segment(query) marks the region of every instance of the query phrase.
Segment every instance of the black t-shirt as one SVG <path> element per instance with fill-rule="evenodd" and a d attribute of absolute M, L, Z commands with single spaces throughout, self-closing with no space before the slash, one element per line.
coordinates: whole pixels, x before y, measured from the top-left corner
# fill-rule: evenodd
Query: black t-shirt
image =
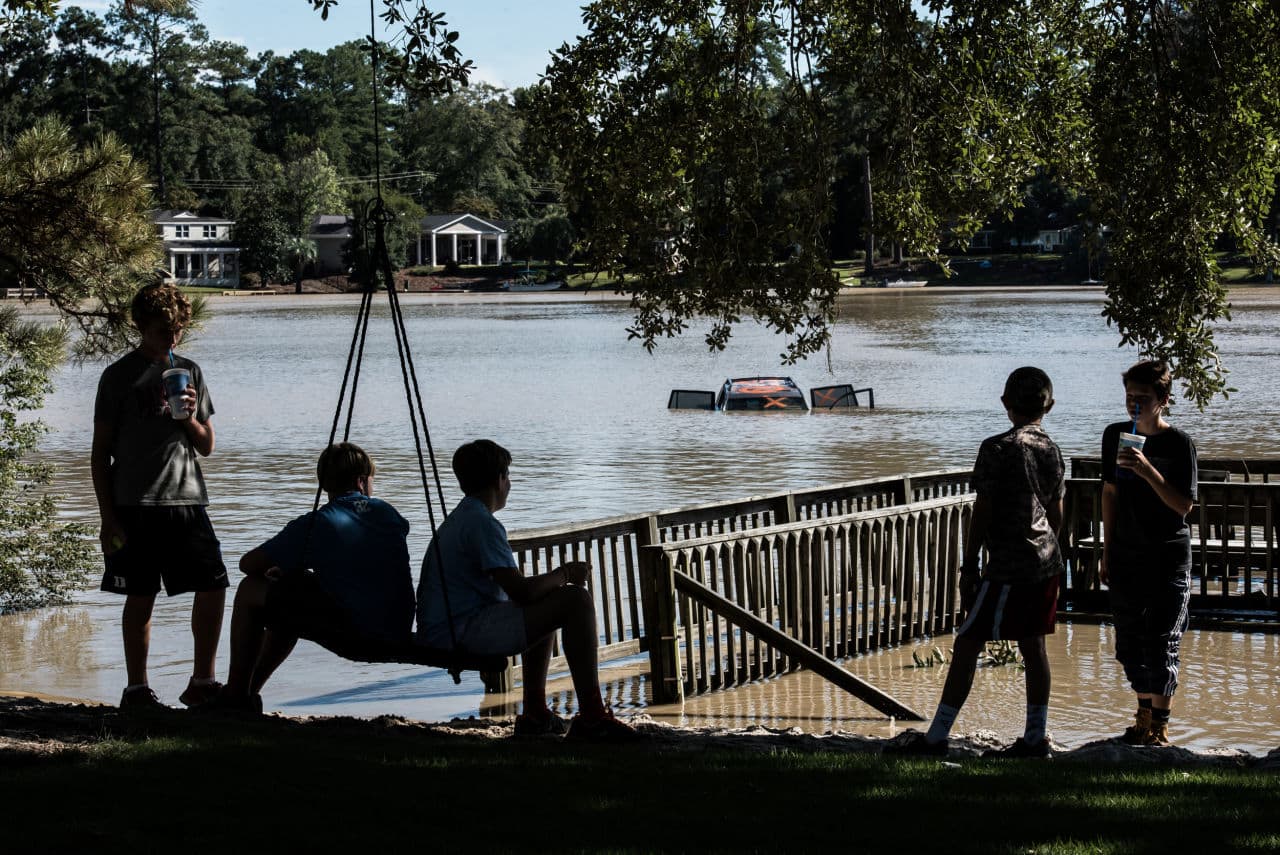
<path fill-rule="evenodd" d="M 1101 460 L 1103 481 L 1116 484 L 1117 494 L 1115 532 L 1105 532 L 1112 544 L 1139 546 L 1188 540 L 1190 536 L 1186 520 L 1166 505 L 1146 481 L 1127 470 L 1116 467 L 1119 433 L 1132 431 L 1132 422 L 1121 422 L 1108 425 L 1103 434 Z M 1171 487 L 1194 502 L 1197 498 L 1198 464 L 1195 444 L 1187 434 L 1173 426 L 1161 432 L 1146 437 L 1142 453 Z"/>

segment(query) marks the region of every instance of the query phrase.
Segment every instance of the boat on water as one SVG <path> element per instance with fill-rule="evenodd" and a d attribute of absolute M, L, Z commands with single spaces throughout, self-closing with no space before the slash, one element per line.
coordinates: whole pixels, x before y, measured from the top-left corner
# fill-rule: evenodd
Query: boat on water
<path fill-rule="evenodd" d="M 792 378 L 780 376 L 727 378 L 718 392 L 695 390 L 671 390 L 667 409 L 696 409 L 732 412 L 808 412 L 810 408 L 803 391 Z M 859 406 L 858 392 L 867 393 L 870 406 L 874 409 L 874 394 L 870 388 L 855 390 L 849 383 L 810 388 L 812 410 L 842 409 Z"/>
<path fill-rule="evenodd" d="M 926 280 L 905 280 L 900 278 L 895 280 L 889 280 L 886 276 L 876 282 L 876 287 L 885 288 L 904 288 L 925 287 L 927 283 Z"/>

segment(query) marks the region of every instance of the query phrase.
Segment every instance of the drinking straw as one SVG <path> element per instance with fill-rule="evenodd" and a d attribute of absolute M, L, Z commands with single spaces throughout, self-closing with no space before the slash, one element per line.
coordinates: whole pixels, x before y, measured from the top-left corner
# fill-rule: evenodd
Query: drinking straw
<path fill-rule="evenodd" d="M 1132 433 L 1137 436 L 1138 426 L 1138 421 L 1141 409 L 1139 403 L 1135 403 L 1133 414 Z M 172 352 L 170 355 L 172 360 Z"/>
<path fill-rule="evenodd" d="M 170 349 L 168 353 L 168 357 L 171 368 L 176 367 L 173 351 Z M 1135 423 L 1136 426 L 1136 420 Z"/>

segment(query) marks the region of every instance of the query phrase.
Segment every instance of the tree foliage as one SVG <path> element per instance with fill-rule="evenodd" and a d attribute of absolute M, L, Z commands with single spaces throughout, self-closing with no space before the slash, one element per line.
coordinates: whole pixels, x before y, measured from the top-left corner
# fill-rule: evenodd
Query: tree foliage
<path fill-rule="evenodd" d="M 808 69 L 812 47 L 801 26 L 792 31 L 790 61 L 782 78 L 774 77 L 765 59 L 773 52 L 787 4 L 768 2 L 596 2 L 583 11 L 589 34 L 556 52 L 535 98 L 543 140 L 564 168 L 566 198 L 587 224 L 580 248 L 582 257 L 595 270 L 625 271 L 637 319 L 629 333 L 651 349 L 659 338 L 683 332 L 692 318 L 706 316 L 712 325 L 705 338 L 712 348 L 723 348 L 736 322 L 754 316 L 788 337 L 784 359 L 794 361 L 825 346 L 838 287 L 825 250 L 833 157 L 830 125 Z"/>
<path fill-rule="evenodd" d="M 68 328 L 79 328 L 73 349 L 82 356 L 114 353 L 130 345 L 129 304 L 139 285 L 152 278 L 159 256 L 159 241 L 148 213 L 151 203 L 144 173 L 119 142 L 110 137 L 84 147 L 77 147 L 66 127 L 45 119 L 0 150 L 0 269 L 8 283 L 44 291 L 63 319 L 54 327 L 20 323 L 11 308 L 0 312 L 0 610 L 62 602 L 81 583 L 91 564 L 91 542 L 84 541 L 85 528 L 58 522 L 55 497 L 46 491 L 52 475 L 50 467 L 30 460 L 44 429 L 40 423 L 19 418 L 41 407 L 52 375 L 66 354 Z"/>
<path fill-rule="evenodd" d="M 1111 228 L 1105 317 L 1119 329 L 1122 343 L 1137 345 L 1143 352 L 1172 360 L 1189 399 L 1203 407 L 1216 394 L 1229 391 L 1214 339 L 1215 322 L 1230 317 L 1214 254 L 1214 242 L 1224 233 L 1235 235 L 1261 265 L 1276 265 L 1276 247 L 1264 233 L 1280 167 L 1280 62 L 1275 51 L 1261 46 L 1280 44 L 1280 7 L 1270 2 L 1185 2 L 1122 2 L 1102 7 L 1096 21 L 1088 108 L 1093 137 L 1091 188 L 1103 222 Z"/>
<path fill-rule="evenodd" d="M 48 492 L 54 470 L 47 464 L 33 461 L 31 456 L 46 428 L 42 422 L 22 417 L 26 413 L 38 411 L 51 388 L 50 377 L 62 360 L 66 344 L 66 327 L 23 322 L 13 307 L 0 308 L 0 613 L 68 602 L 71 594 L 82 587 L 94 565 L 90 528 L 84 525 L 57 521 L 57 497 Z"/>
<path fill-rule="evenodd" d="M 66 127 L 46 119 L 18 137 L 11 146 L 0 148 L 0 266 L 7 268 L 18 286 L 43 290 L 63 316 L 75 322 L 80 333 L 73 346 L 81 357 L 114 353 L 129 346 L 129 303 L 140 284 L 151 279 L 160 260 L 160 242 L 148 212 L 152 204 L 145 173 L 116 139 L 108 137 L 84 147 L 77 147 Z"/>

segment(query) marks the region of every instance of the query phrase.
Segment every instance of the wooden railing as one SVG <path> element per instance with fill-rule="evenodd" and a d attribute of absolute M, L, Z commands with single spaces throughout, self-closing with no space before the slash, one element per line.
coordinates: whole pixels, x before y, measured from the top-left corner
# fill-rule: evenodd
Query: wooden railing
<path fill-rule="evenodd" d="M 662 696 L 721 688 L 798 667 L 798 658 L 713 610 L 705 597 L 674 580 L 663 590 L 642 587 L 642 554 L 675 572 L 832 660 L 952 629 L 956 613 L 954 574 L 971 500 L 970 472 L 960 470 L 863 481 L 516 533 L 510 542 L 525 575 L 548 572 L 569 559 L 592 563 L 591 587 L 597 608 L 601 661 L 631 658 L 665 644 L 663 670 L 655 685 Z M 1193 609 L 1276 609 L 1280 602 L 1280 531 L 1280 460 L 1200 460 L 1202 480 L 1199 505 L 1192 513 L 1195 564 Z M 1101 490 L 1096 459 L 1074 458 L 1067 486 L 1067 519 L 1062 541 L 1068 571 L 1063 604 L 1081 610 L 1105 611 L 1106 593 L 1099 588 L 1097 566 L 1101 551 Z M 655 598 L 671 598 L 670 614 L 655 609 Z M 556 647 L 553 669 L 565 666 Z M 514 665 L 506 680 L 519 678 Z"/>
<path fill-rule="evenodd" d="M 650 667 L 656 700 L 661 702 L 742 683 L 839 658 L 950 630 L 957 614 L 956 585 L 962 538 L 972 506 L 972 495 L 960 495 L 812 520 L 650 546 L 642 554 L 646 612 L 650 625 Z M 904 718 L 915 715 L 881 693 L 844 685 L 881 711 Z M 815 655 L 780 645 L 776 633 L 796 641 Z"/>
<path fill-rule="evenodd" d="M 1280 604 L 1277 571 L 1280 560 L 1280 479 L 1255 481 L 1201 480 L 1198 485 L 1198 501 L 1188 518 L 1192 540 L 1192 608 L 1199 611 L 1276 610 Z M 1102 482 L 1093 477 L 1068 479 L 1066 522 L 1062 542 L 1068 565 L 1066 594 L 1074 607 L 1086 610 L 1106 609 L 1106 595 L 1100 589 L 1099 569 L 1103 545 L 1101 517 Z M 1201 475 L 1215 470 L 1202 468 Z"/>
<path fill-rule="evenodd" d="M 542 528 L 515 533 L 510 541 L 522 571 L 528 576 L 548 572 L 568 560 L 586 560 L 592 564 L 591 589 L 596 602 L 601 662 L 633 657 L 644 650 L 646 632 L 638 578 L 639 556 L 644 546 L 670 543 L 846 514 L 851 512 L 898 506 L 927 497 L 968 493 L 970 472 L 932 472 L 895 478 L 854 481 L 807 490 L 783 492 L 739 500 L 603 519 L 586 523 Z M 557 645 L 551 667 L 558 669 L 564 665 Z M 519 678 L 518 667 L 514 666 L 507 681 Z"/>

